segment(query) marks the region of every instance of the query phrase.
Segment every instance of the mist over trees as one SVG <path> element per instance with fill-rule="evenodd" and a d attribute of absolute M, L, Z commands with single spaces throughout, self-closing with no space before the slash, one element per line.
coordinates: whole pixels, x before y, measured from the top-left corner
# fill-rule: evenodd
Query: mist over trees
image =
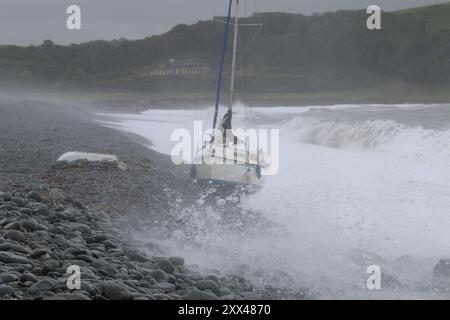
<path fill-rule="evenodd" d="M 435 23 L 432 13 L 421 16 L 415 12 L 393 13 L 382 13 L 382 30 L 370 30 L 366 28 L 367 13 L 363 11 L 340 11 L 311 16 L 282 13 L 260 13 L 244 19 L 242 23 L 262 23 L 262 29 L 251 27 L 242 29 L 239 41 L 239 59 L 238 86 L 252 92 L 287 92 L 348 89 L 378 86 L 388 86 L 392 83 L 402 83 L 414 85 L 450 85 L 450 27 Z M 193 25 L 178 25 L 165 34 L 134 41 L 123 39 L 111 41 L 97 41 L 66 46 L 57 45 L 48 40 L 39 46 L 0 46 L 0 82 L 4 85 L 25 84 L 67 89 L 99 89 L 149 91 L 163 90 L 172 91 L 205 91 L 214 89 L 221 48 L 224 24 L 212 21 L 201 21 Z M 148 76 L 150 71 L 171 59 L 179 60 L 200 59 L 211 66 L 212 73 L 205 75 L 174 75 L 163 77 Z M 450 6 L 446 8 L 450 22 Z"/>

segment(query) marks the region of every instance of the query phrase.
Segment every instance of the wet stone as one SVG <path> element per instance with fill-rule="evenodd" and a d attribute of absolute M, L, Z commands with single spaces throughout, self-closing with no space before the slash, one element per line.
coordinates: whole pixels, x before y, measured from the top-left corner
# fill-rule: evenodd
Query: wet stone
<path fill-rule="evenodd" d="M 106 298 L 112 300 L 129 300 L 133 299 L 133 295 L 130 290 L 122 286 L 111 283 L 108 283 L 104 285 L 103 293 Z"/>
<path fill-rule="evenodd" d="M 8 285 L 0 285 L 0 298 L 2 298 L 6 296 L 11 296 L 14 292 L 14 288 Z"/>
<path fill-rule="evenodd" d="M 157 262 L 158 267 L 165 272 L 169 274 L 171 274 L 175 272 L 175 268 L 173 264 L 171 263 L 169 259 L 160 258 Z"/>
<path fill-rule="evenodd" d="M 219 287 L 217 283 L 211 280 L 200 280 L 195 283 L 196 287 L 200 289 L 201 290 L 210 290 L 215 293 L 218 294 L 219 292 Z"/>
<path fill-rule="evenodd" d="M 190 290 L 188 293 L 183 296 L 183 299 L 188 300 L 218 300 L 217 296 L 212 293 L 210 293 L 194 289 L 195 290 Z"/>
<path fill-rule="evenodd" d="M 185 264 L 185 262 L 184 258 L 180 257 L 170 257 L 169 260 L 174 266 L 181 266 Z"/>
<path fill-rule="evenodd" d="M 8 252 L 0 252 L 0 262 L 2 262 L 8 264 L 12 263 L 27 264 L 29 263 L 29 260 L 23 256 Z"/>
<path fill-rule="evenodd" d="M 35 259 L 39 258 L 47 254 L 49 252 L 45 249 L 36 249 L 31 252 L 30 256 Z"/>
<path fill-rule="evenodd" d="M 31 294 L 35 294 L 40 292 L 52 290 L 56 285 L 57 284 L 53 281 L 48 279 L 42 279 L 44 280 L 40 280 L 31 286 L 28 290 L 29 293 Z"/>
<path fill-rule="evenodd" d="M 9 239 L 20 242 L 25 242 L 25 236 L 22 232 L 15 230 L 10 230 L 5 234 L 4 238 L 7 239 Z"/>
<path fill-rule="evenodd" d="M 0 199 L 4 201 L 11 201 L 12 198 L 10 193 L 4 192 L 0 192 Z"/>
<path fill-rule="evenodd" d="M 19 280 L 19 277 L 15 274 L 10 272 L 8 273 L 4 273 L 0 274 L 0 283 L 5 284 L 12 283 L 10 282 L 15 282 Z"/>
<path fill-rule="evenodd" d="M 41 196 L 39 195 L 40 194 L 34 191 L 32 191 L 27 194 L 27 198 L 35 200 L 37 202 L 41 202 L 42 200 Z"/>
<path fill-rule="evenodd" d="M 169 277 L 168 277 L 167 273 L 166 273 L 162 270 L 154 270 L 149 273 L 152 278 L 158 281 L 168 281 Z"/>

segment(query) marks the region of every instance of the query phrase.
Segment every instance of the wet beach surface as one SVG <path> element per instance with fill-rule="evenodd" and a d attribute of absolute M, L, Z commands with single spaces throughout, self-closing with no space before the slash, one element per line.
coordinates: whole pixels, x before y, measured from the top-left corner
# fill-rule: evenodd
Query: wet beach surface
<path fill-rule="evenodd" d="M 157 232 L 169 234 L 190 218 L 189 214 L 177 215 L 182 208 L 192 206 L 204 190 L 189 179 L 188 168 L 174 166 L 168 157 L 144 147 L 141 139 L 99 125 L 92 120 L 92 112 L 85 108 L 29 100 L 25 101 L 16 100 L 0 100 L 0 227 L 0 298 L 10 299 L 237 299 L 290 297 L 305 298 L 303 290 L 284 292 L 269 288 L 255 288 L 252 283 L 239 276 L 224 275 L 219 271 L 195 266 L 195 259 L 188 257 L 171 257 L 155 242 L 136 239 L 135 234 L 151 234 L 153 239 L 157 238 Z M 75 151 L 114 154 L 127 164 L 127 171 L 122 171 L 113 165 L 85 163 L 66 165 L 57 164 L 56 159 L 67 151 Z M 70 291 L 65 284 L 66 270 L 69 265 L 79 265 L 85 280 L 80 290 Z"/>

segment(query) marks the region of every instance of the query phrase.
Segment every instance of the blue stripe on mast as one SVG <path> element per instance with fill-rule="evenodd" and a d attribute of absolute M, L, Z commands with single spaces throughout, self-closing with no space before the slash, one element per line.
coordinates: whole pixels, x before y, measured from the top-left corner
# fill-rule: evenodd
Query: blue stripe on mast
<path fill-rule="evenodd" d="M 231 16 L 232 6 L 233 0 L 229 0 L 229 6 L 226 26 L 225 30 L 224 41 L 222 52 L 221 63 L 220 65 L 219 76 L 216 95 L 215 111 L 214 118 L 213 129 L 216 129 L 217 122 L 220 102 L 221 92 L 222 83 L 224 67 L 226 54 L 227 50 L 229 33 L 229 28 L 231 20 Z"/>

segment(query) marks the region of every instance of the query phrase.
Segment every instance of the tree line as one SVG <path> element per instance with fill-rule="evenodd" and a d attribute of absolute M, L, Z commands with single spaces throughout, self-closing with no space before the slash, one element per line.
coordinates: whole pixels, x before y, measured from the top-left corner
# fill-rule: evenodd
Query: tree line
<path fill-rule="evenodd" d="M 243 19 L 243 23 L 261 23 L 263 28 L 243 28 L 239 40 L 238 86 L 249 91 L 266 92 L 333 90 L 381 86 L 387 86 L 392 83 L 404 83 L 414 85 L 450 85 L 450 29 L 429 27 L 433 17 L 409 13 L 382 13 L 382 30 L 367 30 L 366 25 L 367 13 L 363 11 L 339 11 L 311 16 L 283 13 L 258 13 Z M 57 45 L 48 39 L 38 46 L 0 46 L 0 82 L 4 84 L 25 84 L 63 88 L 83 88 L 148 91 L 165 90 L 210 90 L 214 88 L 221 49 L 224 25 L 208 19 L 192 25 L 178 25 L 165 34 L 134 41 L 123 39 L 108 41 L 95 41 L 67 46 Z M 170 58 L 174 59 L 199 58 L 209 63 L 214 72 L 206 77 L 179 77 L 155 78 L 142 76 L 147 71 Z"/>

